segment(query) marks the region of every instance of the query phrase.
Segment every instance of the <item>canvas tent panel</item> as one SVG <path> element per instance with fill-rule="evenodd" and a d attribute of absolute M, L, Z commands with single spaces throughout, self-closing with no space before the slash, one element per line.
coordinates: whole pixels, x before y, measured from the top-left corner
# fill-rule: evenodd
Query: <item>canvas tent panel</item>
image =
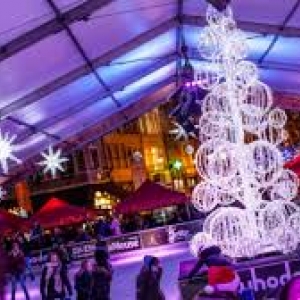
<path fill-rule="evenodd" d="M 18 111 L 13 115 L 27 122 L 30 122 L 35 124 L 41 122 L 46 119 L 56 116 L 62 111 L 71 107 L 78 105 L 90 97 L 96 94 L 100 93 L 104 91 L 102 86 L 98 82 L 93 74 L 89 74 L 88 76 L 82 77 L 68 85 L 54 92 L 31 105 L 29 105 Z"/>
<path fill-rule="evenodd" d="M 125 55 L 120 57 L 112 62 L 109 66 L 100 67 L 99 72 L 104 80 L 112 86 L 121 80 L 131 77 L 135 75 L 141 71 L 145 70 L 157 61 L 161 60 L 165 57 L 174 53 L 176 48 L 174 36 L 175 36 L 175 29 L 168 32 L 159 36 L 153 40 L 138 47 L 134 50 Z"/>
<path fill-rule="evenodd" d="M 299 93 L 300 79 L 300 73 L 298 72 L 281 71 L 277 70 L 278 71 L 264 69 L 266 70 L 261 70 L 261 80 L 266 83 L 270 85 L 270 87 L 274 90 L 291 93 L 295 94 Z"/>
<path fill-rule="evenodd" d="M 298 9 L 295 13 L 293 17 L 292 17 L 288 23 L 288 26 L 299 28 L 300 28 L 300 10 Z"/>
<path fill-rule="evenodd" d="M 1 0 L 0 25 L 0 46 L 23 34 L 29 31 L 50 20 L 54 17 L 54 14 L 50 8 L 44 0 L 28 0 L 24 1 L 16 0 Z"/>
<path fill-rule="evenodd" d="M 55 0 L 55 3 L 59 9 L 63 12 L 67 11 L 87 1 L 85 0 Z"/>
<path fill-rule="evenodd" d="M 98 18 L 93 15 L 89 21 L 85 22 L 78 22 L 71 25 L 72 30 L 90 58 L 93 59 L 108 51 L 121 45 L 138 35 L 162 23 L 162 21 L 170 19 L 174 14 L 174 8 L 166 8 L 158 9 L 154 14 L 153 10 L 149 13 L 145 12 L 144 13 L 138 12 L 114 15 L 109 9 L 112 5 L 116 5 L 118 2 L 113 2 L 101 10 L 103 14 L 107 13 L 108 15 L 104 17 Z"/>
<path fill-rule="evenodd" d="M 63 31 L 61 34 L 53 35 L 7 59 L 0 63 L 0 74 L 4 75 L 0 77 L 1 107 L 2 107 L 40 87 L 52 80 L 83 64 L 83 61 L 81 57 L 72 45 L 69 39 Z"/>
<path fill-rule="evenodd" d="M 285 37 L 279 37 L 279 38 L 267 57 L 266 60 L 274 61 L 278 61 L 279 62 L 283 65 L 294 65 L 292 66 L 298 65 L 299 67 L 299 72 L 300 70 L 300 35 L 299 38 Z"/>
<path fill-rule="evenodd" d="M 142 79 L 126 87 L 124 91 L 118 92 L 116 96 L 121 97 L 121 103 L 125 104 L 129 104 L 127 103 L 133 101 L 128 99 L 134 99 L 134 96 L 137 95 L 144 90 L 145 90 L 150 86 L 160 82 L 161 81 L 173 75 L 175 75 L 176 70 L 175 67 L 175 63 L 172 63 L 146 76 Z"/>

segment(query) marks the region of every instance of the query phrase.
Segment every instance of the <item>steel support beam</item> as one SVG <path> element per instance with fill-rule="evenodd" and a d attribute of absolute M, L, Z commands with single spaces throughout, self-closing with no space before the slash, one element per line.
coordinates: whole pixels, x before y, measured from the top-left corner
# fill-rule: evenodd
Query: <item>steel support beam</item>
<path fill-rule="evenodd" d="M 172 85 L 175 81 L 175 76 L 171 76 L 161 82 L 150 87 L 139 96 L 139 101 L 125 107 L 105 118 L 95 124 L 89 124 L 90 128 L 76 134 L 69 138 L 67 138 L 65 142 L 58 143 L 56 146 L 60 147 L 64 152 L 69 153 L 81 148 L 87 144 L 112 131 L 116 128 L 138 117 L 144 113 L 167 101 L 167 96 L 173 86 Z M 37 154 L 36 154 L 30 158 L 23 158 L 24 163 L 21 165 L 16 165 L 11 171 L 9 180 L 20 180 L 30 173 L 37 171 L 37 167 L 36 163 L 41 157 Z M 125 121 L 121 116 L 125 113 L 128 117 L 128 121 Z M 40 148 L 34 152 L 38 153 L 44 149 Z"/>
<path fill-rule="evenodd" d="M 90 71 L 94 76 L 100 85 L 101 86 L 103 87 L 105 91 L 109 93 L 109 96 L 113 102 L 117 107 L 118 107 L 122 106 L 118 100 L 112 92 L 109 86 L 102 78 L 97 71 L 97 70 L 94 66 L 83 47 L 69 26 L 64 20 L 62 17 L 62 14 L 60 10 L 53 0 L 46 0 L 52 9 L 56 16 L 58 20 L 61 24 L 78 52 L 88 67 Z M 126 120 L 126 116 L 124 116 L 125 118 Z"/>
<path fill-rule="evenodd" d="M 237 20 L 238 27 L 243 30 L 249 32 L 259 33 L 267 35 L 277 35 L 285 37 L 300 37 L 300 28 L 286 26 L 286 27 L 282 28 L 282 26 L 260 23 L 249 22 L 240 20 L 241 21 Z M 186 25 L 203 27 L 203 26 L 207 25 L 207 23 L 204 17 L 200 16 L 183 15 L 182 18 L 184 24 Z"/>
<path fill-rule="evenodd" d="M 134 120 L 148 111 L 164 103 L 168 100 L 168 96 L 171 91 L 170 85 L 175 83 L 176 79 L 176 76 L 172 76 L 159 83 L 152 86 L 141 94 L 135 103 L 122 110 L 118 112 L 113 114 L 102 121 L 90 126 L 87 130 L 81 132 L 71 139 L 73 145 L 75 144 L 77 145 L 75 150 L 79 149 L 88 144 L 93 142 L 102 136 L 111 132 L 115 129 L 121 126 L 130 121 Z M 124 121 L 121 117 L 122 112 L 128 116 L 128 121 Z M 66 144 L 65 149 L 71 146 L 70 144 Z"/>
<path fill-rule="evenodd" d="M 93 105 L 102 99 L 107 97 L 111 94 L 107 92 L 98 93 L 85 100 L 83 100 L 80 104 L 71 106 L 59 114 L 53 117 L 40 122 L 34 125 L 35 130 L 27 130 L 22 133 L 18 136 L 17 143 L 21 143 L 22 142 L 37 132 L 43 131 L 50 128 L 58 123 L 67 119 L 81 112 L 85 109 Z M 167 57 L 156 62 L 148 68 L 138 73 L 133 76 L 129 77 L 112 87 L 111 90 L 114 93 L 125 89 L 129 85 L 135 82 L 165 66 L 172 62 L 176 59 L 176 54 L 172 54 L 167 56 Z"/>
<path fill-rule="evenodd" d="M 90 69 L 85 63 L 83 65 L 68 73 L 56 79 L 44 86 L 14 101 L 1 109 L 0 110 L 0 116 L 3 117 L 9 115 L 15 111 L 25 107 L 36 102 L 52 93 L 57 90 L 73 82 L 81 77 L 85 76 L 91 73 Z M 92 60 L 92 63 L 95 68 L 98 68 L 102 66 L 108 66 L 111 62 L 119 57 L 124 55 L 128 52 L 133 50 L 140 45 L 148 42 L 158 36 L 166 32 L 171 29 L 176 27 L 177 23 L 176 18 L 173 18 L 146 32 L 136 37 L 131 40 L 99 57 Z"/>
<path fill-rule="evenodd" d="M 177 55 L 176 70 L 176 86 L 178 87 L 180 83 L 181 79 L 180 77 L 181 73 L 181 51 L 183 40 L 183 24 L 182 20 L 183 10 L 183 0 L 177 0 L 177 18 L 178 24 L 176 30 L 176 51 Z"/>
<path fill-rule="evenodd" d="M 42 129 L 38 129 L 35 125 L 28 124 L 28 123 L 15 118 L 10 116 L 9 116 L 5 119 L 10 121 L 20 126 L 26 127 L 30 133 L 30 135 L 36 134 L 39 133 L 45 135 L 45 136 L 55 140 L 57 141 L 61 141 L 61 138 L 58 136 L 50 133 Z M 18 141 L 17 143 L 19 143 Z"/>
<path fill-rule="evenodd" d="M 23 35 L 16 38 L 0 47 L 0 62 L 6 59 L 28 47 L 29 47 L 50 35 L 58 33 L 64 29 L 60 21 L 55 18 L 29 31 Z M 61 14 L 61 19 L 64 20 L 65 24 L 71 25 L 72 23 L 80 21 L 86 21 L 88 17 L 96 11 L 109 4 L 115 0 L 86 0 L 85 2 Z"/>

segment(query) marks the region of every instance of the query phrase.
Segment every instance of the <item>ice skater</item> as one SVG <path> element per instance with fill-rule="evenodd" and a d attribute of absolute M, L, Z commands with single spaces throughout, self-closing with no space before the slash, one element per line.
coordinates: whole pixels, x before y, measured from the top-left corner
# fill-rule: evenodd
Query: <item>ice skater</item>
<path fill-rule="evenodd" d="M 95 259 L 96 263 L 93 267 L 92 276 L 93 285 L 92 283 L 92 299 L 95 300 L 109 300 L 111 299 L 110 295 L 112 278 L 113 274 L 113 270 L 108 258 L 107 253 L 105 250 L 102 251 L 98 249 L 95 253 Z"/>
<path fill-rule="evenodd" d="M 23 290 L 26 300 L 30 300 L 30 298 L 26 285 L 26 262 L 24 254 L 21 249 L 19 244 L 15 241 L 12 245 L 12 249 L 9 254 L 8 258 L 9 262 L 9 267 L 11 278 L 12 294 L 10 299 L 15 300 L 15 296 L 18 282 Z"/>
<path fill-rule="evenodd" d="M 0 300 L 5 300 L 5 294 L 6 278 L 8 271 L 8 259 L 6 251 L 0 245 Z"/>
<path fill-rule="evenodd" d="M 91 265 L 89 261 L 85 260 L 81 262 L 81 266 L 78 272 L 76 273 L 75 278 L 75 287 L 77 294 L 77 300 L 92 300 L 92 282 L 93 284 Z"/>
<path fill-rule="evenodd" d="M 218 296 L 226 296 L 226 299 L 237 299 L 238 290 L 240 283 L 240 279 L 238 275 L 233 266 L 232 260 L 223 255 L 221 249 L 217 246 L 211 246 L 204 248 L 200 248 L 198 252 L 198 260 L 196 264 L 189 274 L 190 279 L 200 271 L 200 274 L 207 274 L 207 283 L 208 283 L 200 293 L 201 294 L 212 294 Z M 195 299 L 201 299 L 197 295 Z"/>
<path fill-rule="evenodd" d="M 160 284 L 162 276 L 163 271 L 158 258 L 151 256 L 144 256 L 144 263 L 137 278 L 137 291 L 136 296 L 137 300 L 165 300 L 165 297 L 161 289 Z"/>
<path fill-rule="evenodd" d="M 42 300 L 54 300 L 58 299 L 61 300 L 65 300 L 67 293 L 71 298 L 72 294 L 72 287 L 69 280 L 67 270 L 62 264 L 57 253 L 52 251 L 49 255 L 49 260 L 46 264 L 42 271 L 42 275 L 40 285 Z"/>

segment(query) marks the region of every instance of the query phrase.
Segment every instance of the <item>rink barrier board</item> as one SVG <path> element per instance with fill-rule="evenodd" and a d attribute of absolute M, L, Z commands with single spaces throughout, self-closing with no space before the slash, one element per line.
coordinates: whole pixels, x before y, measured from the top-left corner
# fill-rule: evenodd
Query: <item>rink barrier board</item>
<path fill-rule="evenodd" d="M 105 239 L 109 253 L 112 255 L 122 253 L 130 252 L 138 250 L 160 246 L 173 244 L 190 241 L 193 235 L 201 231 L 202 231 L 203 219 L 199 220 L 156 228 L 122 235 Z M 70 243 L 66 245 L 68 249 L 71 261 L 76 261 L 89 258 L 92 258 L 96 249 L 96 240 L 91 240 L 93 241 L 78 243 Z M 32 252 L 31 260 L 31 264 L 33 267 L 37 267 L 43 264 L 47 261 L 48 254 L 53 249 L 48 248 Z"/>
<path fill-rule="evenodd" d="M 247 289 L 251 289 L 255 295 L 255 299 L 261 300 L 262 299 L 276 299 L 282 287 L 294 276 L 300 275 L 300 258 L 293 256 L 285 256 L 281 255 L 272 257 L 256 259 L 246 262 L 241 262 L 236 264 L 236 268 L 241 279 L 241 290 Z M 186 279 L 190 271 L 196 262 L 194 259 L 189 261 L 180 262 L 179 275 L 179 286 L 183 300 L 193 300 L 195 296 L 203 286 L 203 281 L 200 276 L 196 276 L 190 280 Z"/>

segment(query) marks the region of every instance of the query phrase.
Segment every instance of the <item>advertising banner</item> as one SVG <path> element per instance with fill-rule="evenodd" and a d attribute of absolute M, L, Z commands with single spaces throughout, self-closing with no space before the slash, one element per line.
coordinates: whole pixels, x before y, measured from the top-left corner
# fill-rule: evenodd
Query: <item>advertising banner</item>
<path fill-rule="evenodd" d="M 160 228 L 152 229 L 130 234 L 122 235 L 115 237 L 111 237 L 106 239 L 108 250 L 110 254 L 114 254 L 128 252 L 145 248 L 161 246 L 181 242 L 189 241 L 194 234 L 202 230 L 202 226 L 203 222 L 200 220 L 187 223 L 166 226 Z M 92 258 L 96 249 L 96 241 L 94 241 L 72 244 L 68 244 L 67 247 L 70 254 L 71 260 L 75 261 L 87 258 Z M 51 249 L 42 249 L 44 250 L 35 252 L 31 258 L 32 266 L 40 265 L 46 262 L 48 254 Z"/>
<path fill-rule="evenodd" d="M 252 290 L 257 300 L 258 299 L 276 299 L 281 289 L 293 276 L 300 275 L 300 259 L 294 259 L 282 256 L 277 256 L 271 261 L 267 258 L 253 260 L 246 263 L 242 262 L 237 264 L 236 267 L 241 280 L 241 290 L 248 289 Z M 200 288 L 203 287 L 203 281 L 200 277 L 196 277 L 191 280 L 187 280 L 187 275 L 193 267 L 196 261 L 186 261 L 180 263 L 179 285 L 183 299 L 186 300 L 194 299 L 193 297 L 198 293 Z"/>
<path fill-rule="evenodd" d="M 293 276 L 300 275 L 300 260 L 286 260 L 279 262 L 275 262 L 271 264 L 265 264 L 258 265 L 249 269 L 244 270 L 240 270 L 239 273 L 242 282 L 241 289 L 248 288 L 252 289 L 257 299 L 263 299 L 263 297 L 275 297 L 280 290 Z"/>
<path fill-rule="evenodd" d="M 168 231 L 166 227 L 161 227 L 163 228 L 151 229 L 153 230 L 142 231 L 140 234 L 142 246 L 144 248 L 155 247 L 165 245 L 169 243 L 169 238 Z"/>
<path fill-rule="evenodd" d="M 77 260 L 89 258 L 93 257 L 96 249 L 96 242 L 94 241 L 90 241 L 92 242 L 85 243 L 75 244 L 69 247 L 70 251 L 71 259 L 73 260 Z"/>
<path fill-rule="evenodd" d="M 167 227 L 168 235 L 168 239 L 171 244 L 179 242 L 190 241 L 193 236 L 197 233 L 202 231 L 203 225 L 203 220 L 199 220 L 199 221 L 192 222 L 179 224 L 173 225 L 171 225 Z"/>
<path fill-rule="evenodd" d="M 108 250 L 110 254 L 114 254 L 119 253 L 128 252 L 141 249 L 141 242 L 139 234 L 131 234 L 129 235 L 125 235 L 118 237 L 108 239 L 107 242 Z"/>

